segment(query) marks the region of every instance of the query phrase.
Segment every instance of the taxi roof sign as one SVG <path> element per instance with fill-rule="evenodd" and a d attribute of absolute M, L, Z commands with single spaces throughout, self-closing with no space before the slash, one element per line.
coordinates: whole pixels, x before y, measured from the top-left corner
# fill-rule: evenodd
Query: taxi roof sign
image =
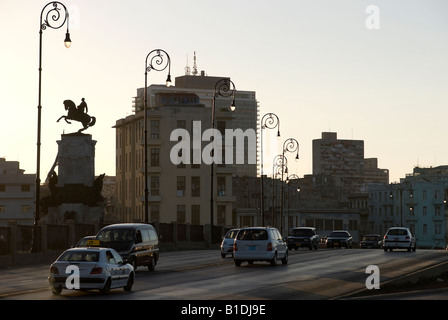
<path fill-rule="evenodd" d="M 100 245 L 100 241 L 98 240 L 87 240 L 86 244 L 89 246 L 98 246 Z"/>

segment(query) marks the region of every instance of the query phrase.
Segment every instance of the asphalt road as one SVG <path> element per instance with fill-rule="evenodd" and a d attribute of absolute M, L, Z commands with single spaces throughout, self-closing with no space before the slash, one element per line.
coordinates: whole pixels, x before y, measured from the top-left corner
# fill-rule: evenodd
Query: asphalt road
<path fill-rule="evenodd" d="M 125 292 L 121 289 L 113 289 L 107 296 L 94 291 L 86 292 L 63 290 L 62 296 L 54 296 L 49 288 L 47 279 L 49 266 L 31 266 L 23 268 L 0 269 L 0 299 L 9 300 L 156 300 L 208 301 L 215 300 L 228 301 L 271 300 L 317 300 L 346 299 L 349 294 L 366 288 L 366 280 L 371 273 L 366 273 L 366 268 L 371 265 L 377 266 L 380 273 L 379 284 L 422 268 L 448 260 L 448 251 L 418 250 L 414 252 L 400 251 L 388 252 L 372 249 L 367 250 L 357 249 L 321 249 L 317 251 L 302 250 L 290 251 L 289 263 L 283 266 L 280 261 L 277 266 L 271 266 L 267 263 L 261 262 L 250 265 L 243 263 L 241 267 L 236 267 L 231 256 L 222 259 L 218 250 L 206 250 L 167 252 L 162 252 L 156 271 L 151 272 L 140 266 L 136 272 L 136 279 L 132 292 Z M 412 299 L 412 297 L 391 297 L 386 299 Z M 438 299 L 445 296 L 443 291 L 438 293 Z"/>

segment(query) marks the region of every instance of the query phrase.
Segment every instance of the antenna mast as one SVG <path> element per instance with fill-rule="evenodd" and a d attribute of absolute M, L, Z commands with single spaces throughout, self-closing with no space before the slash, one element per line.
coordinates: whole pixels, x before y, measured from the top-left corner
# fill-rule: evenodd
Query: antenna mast
<path fill-rule="evenodd" d="M 193 71 L 192 73 L 195 77 L 198 73 L 196 61 L 196 53 L 194 50 L 194 60 Z"/>

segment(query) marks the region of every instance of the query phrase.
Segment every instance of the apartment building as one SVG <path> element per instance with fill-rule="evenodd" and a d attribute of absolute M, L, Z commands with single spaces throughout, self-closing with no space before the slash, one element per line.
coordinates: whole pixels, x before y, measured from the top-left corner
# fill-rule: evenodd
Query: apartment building
<path fill-rule="evenodd" d="M 25 174 L 23 169 L 20 169 L 19 162 L 15 161 L 8 161 L 4 158 L 0 158 L 0 226 L 6 226 L 9 220 L 13 220 L 22 225 L 32 225 L 34 221 L 34 216 L 35 174 Z"/>
<path fill-rule="evenodd" d="M 235 199 L 232 190 L 232 176 L 256 175 L 256 163 L 249 163 L 246 158 L 243 164 L 230 163 L 223 161 L 214 165 L 213 176 L 213 194 L 211 190 L 212 177 L 211 165 L 204 161 L 203 156 L 212 149 L 211 140 L 203 135 L 206 130 L 211 128 L 213 95 L 213 90 L 216 82 L 226 77 L 210 77 L 203 74 L 197 76 L 187 75 L 175 78 L 175 86 L 152 85 L 147 88 L 148 114 L 148 153 L 149 222 L 174 223 L 201 225 L 210 223 L 210 208 L 212 196 L 214 205 L 214 225 L 229 226 L 234 225 L 233 206 Z M 116 121 L 116 181 L 117 203 L 116 212 L 122 221 L 145 221 L 145 215 L 145 163 L 144 106 L 145 88 L 139 88 L 133 104 L 133 114 Z M 237 89 L 235 98 L 236 108 L 234 112 L 230 111 L 231 98 L 217 97 L 215 107 L 215 127 L 223 136 L 227 129 L 240 129 L 244 131 L 251 129 L 255 132 L 255 141 L 248 141 L 244 146 L 246 152 L 250 143 L 257 144 L 256 129 L 258 117 L 258 105 L 253 91 L 243 91 Z M 223 138 L 222 145 L 222 155 L 224 159 L 230 143 Z M 176 163 L 175 159 L 182 159 L 181 163 Z M 232 148 L 234 157 L 237 152 Z M 179 132 L 185 134 L 180 138 Z"/>

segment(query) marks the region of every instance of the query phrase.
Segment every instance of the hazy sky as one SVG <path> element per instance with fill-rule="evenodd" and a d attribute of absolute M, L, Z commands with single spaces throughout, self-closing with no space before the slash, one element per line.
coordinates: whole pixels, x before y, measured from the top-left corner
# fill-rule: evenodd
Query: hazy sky
<path fill-rule="evenodd" d="M 301 176 L 312 173 L 312 140 L 320 138 L 323 131 L 337 132 L 338 138 L 364 140 L 366 157 L 378 157 L 379 168 L 390 169 L 390 180 L 395 181 L 411 171 L 416 164 L 424 167 L 448 164 L 448 150 L 446 143 L 448 132 L 448 1 L 444 0 L 307 0 L 227 0 L 116 1 L 80 0 L 63 2 L 70 10 L 71 49 L 66 49 L 63 44 L 66 27 L 44 30 L 43 39 L 41 179 L 45 178 L 57 155 L 57 142 L 62 134 L 76 131 L 81 125 L 75 121 L 71 125 L 55 120 L 66 114 L 62 102 L 68 98 L 78 104 L 85 98 L 91 115 L 97 118 L 97 124 L 86 131 L 96 140 L 96 174 L 115 175 L 115 121 L 132 113 L 132 99 L 136 94 L 136 89 L 144 86 L 145 57 L 153 49 L 162 48 L 170 54 L 172 63 L 172 77 L 184 75 L 187 62 L 193 67 L 193 54 L 196 50 L 198 69 L 211 76 L 230 76 L 237 89 L 255 91 L 260 105 L 260 117 L 269 112 L 277 113 L 281 123 L 281 141 L 294 137 L 300 144 L 300 161 L 295 163 L 291 154 L 290 172 Z M 27 173 L 36 173 L 37 112 L 38 96 L 38 60 L 40 13 L 48 1 L 24 0 L 0 0 L 0 109 L 0 156 L 10 161 L 20 161 L 20 166 Z M 150 72 L 149 84 L 164 84 L 166 73 Z"/>

